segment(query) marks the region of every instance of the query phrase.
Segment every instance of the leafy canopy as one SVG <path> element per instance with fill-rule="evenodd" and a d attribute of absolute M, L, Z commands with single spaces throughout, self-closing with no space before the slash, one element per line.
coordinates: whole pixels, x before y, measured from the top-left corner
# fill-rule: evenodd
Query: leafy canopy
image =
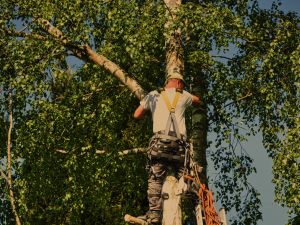
<path fill-rule="evenodd" d="M 83 61 L 75 59 L 72 48 L 59 42 L 38 23 L 40 18 L 48 20 L 77 46 L 88 44 L 97 53 L 105 56 L 117 64 L 148 91 L 163 85 L 165 66 L 165 39 L 166 7 L 164 2 L 151 0 L 139 1 L 108 0 L 86 1 L 73 0 L 69 1 L 16 1 L 0 0 L 0 52 L 1 123 L 7 124 L 7 95 L 12 90 L 14 113 L 13 158 L 23 158 L 22 166 L 15 165 L 16 171 L 15 190 L 20 217 L 24 224 L 124 224 L 122 217 L 126 211 L 136 215 L 146 209 L 146 184 L 145 157 L 138 155 L 119 157 L 118 150 L 145 147 L 151 134 L 151 118 L 137 122 L 133 120 L 131 115 L 138 102 L 128 90 L 115 79 L 112 75 L 83 57 Z M 270 10 L 261 10 L 257 1 L 206 1 L 184 1 L 170 29 L 181 28 L 185 62 L 185 77 L 194 89 L 201 87 L 202 97 L 209 121 L 208 132 L 216 133 L 216 138 L 209 147 L 214 166 L 220 172 L 215 181 L 218 198 L 227 209 L 238 212 L 236 218 L 232 218 L 232 224 L 256 224 L 261 217 L 259 193 L 248 181 L 248 176 L 256 171 L 249 156 L 242 145 L 248 135 L 262 131 L 264 145 L 273 161 L 274 180 L 277 201 L 291 208 L 292 213 L 299 214 L 299 126 L 299 17 L 293 13 L 283 13 L 275 3 Z M 1 157 L 5 156 L 6 135 L 1 137 Z M 96 155 L 96 150 L 104 150 L 108 154 Z M 7 125 L 0 128 L 1 134 L 6 134 Z"/>

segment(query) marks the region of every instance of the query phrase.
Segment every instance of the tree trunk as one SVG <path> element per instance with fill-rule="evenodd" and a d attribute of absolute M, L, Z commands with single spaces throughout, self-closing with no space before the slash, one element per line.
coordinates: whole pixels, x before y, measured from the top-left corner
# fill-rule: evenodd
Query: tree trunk
<path fill-rule="evenodd" d="M 166 75 L 176 71 L 183 75 L 184 71 L 184 62 L 182 40 L 181 30 L 178 29 L 174 30 L 170 29 L 172 24 L 176 18 L 176 12 L 179 8 L 181 4 L 181 0 L 164 0 L 165 4 L 167 8 L 167 15 L 168 19 L 165 25 L 166 33 L 166 45 L 167 49 L 166 56 Z M 206 172 L 207 162 L 206 158 L 207 138 L 207 117 L 205 109 L 205 104 L 202 100 L 201 107 L 193 107 L 192 122 L 192 139 L 194 150 L 194 159 L 200 167 L 203 167 L 202 177 L 206 183 Z M 206 89 L 201 75 L 197 74 L 193 80 L 193 93 L 198 96 L 203 96 Z"/>
<path fill-rule="evenodd" d="M 182 75 L 183 75 L 184 71 L 184 64 L 183 51 L 181 33 L 181 29 L 171 30 L 172 24 L 176 18 L 176 13 L 179 8 L 181 4 L 181 0 L 164 0 L 165 4 L 167 8 L 167 21 L 165 25 L 165 30 L 166 30 L 165 34 L 166 42 L 165 41 L 166 49 L 166 75 L 172 74 L 172 73 L 176 72 Z"/>
<path fill-rule="evenodd" d="M 194 160 L 198 166 L 203 168 L 200 177 L 203 183 L 207 183 L 207 161 L 206 157 L 207 139 L 207 134 L 208 124 L 206 110 L 206 105 L 203 99 L 200 105 L 201 106 L 193 107 L 192 112 L 192 130 L 191 137 L 193 145 Z M 200 96 L 204 96 L 206 89 L 202 77 L 200 73 L 193 77 L 193 94 Z"/>
<path fill-rule="evenodd" d="M 162 197 L 167 196 L 167 198 L 163 200 L 163 212 L 162 225 L 182 225 L 182 221 L 181 200 L 181 194 L 178 194 L 178 181 L 173 174 L 172 176 L 167 176 L 164 182 L 162 189 Z"/>

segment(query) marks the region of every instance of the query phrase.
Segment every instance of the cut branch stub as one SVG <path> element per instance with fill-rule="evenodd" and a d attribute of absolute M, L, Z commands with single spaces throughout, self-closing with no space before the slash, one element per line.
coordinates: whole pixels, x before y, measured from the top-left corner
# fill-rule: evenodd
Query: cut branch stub
<path fill-rule="evenodd" d="M 150 225 L 145 221 L 143 220 L 132 216 L 128 214 L 127 213 L 124 217 L 125 222 L 128 222 L 132 224 L 141 225 Z"/>

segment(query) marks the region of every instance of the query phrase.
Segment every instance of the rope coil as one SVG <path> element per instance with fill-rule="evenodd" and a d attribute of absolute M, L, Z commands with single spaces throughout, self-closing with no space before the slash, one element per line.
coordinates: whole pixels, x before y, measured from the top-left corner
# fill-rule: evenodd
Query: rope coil
<path fill-rule="evenodd" d="M 194 183 L 196 180 L 196 183 L 199 187 L 199 189 L 197 193 L 198 196 L 201 201 L 201 205 L 204 210 L 205 218 L 206 225 L 221 225 L 222 223 L 220 218 L 214 206 L 213 194 L 212 193 L 207 187 L 205 184 L 201 183 L 200 179 L 198 177 L 196 178 L 186 175 L 185 174 L 184 178 L 190 180 L 192 180 Z"/>

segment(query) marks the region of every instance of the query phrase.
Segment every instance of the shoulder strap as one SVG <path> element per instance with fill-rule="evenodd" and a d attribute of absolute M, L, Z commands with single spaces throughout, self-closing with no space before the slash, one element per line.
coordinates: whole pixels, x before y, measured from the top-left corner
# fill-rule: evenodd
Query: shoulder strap
<path fill-rule="evenodd" d="M 176 93 L 174 98 L 173 101 L 172 106 L 171 104 L 164 90 L 163 92 L 162 90 L 161 94 L 163 98 L 170 113 L 175 112 L 175 109 L 178 102 L 179 98 L 181 94 L 182 93 L 176 90 Z"/>
<path fill-rule="evenodd" d="M 161 94 L 163 98 L 170 113 L 169 116 L 166 126 L 165 130 L 165 134 L 168 135 L 170 130 L 171 124 L 172 123 L 173 123 L 175 131 L 177 138 L 181 139 L 181 137 L 175 115 L 175 109 L 178 102 L 179 98 L 181 94 L 181 92 L 176 90 L 175 97 L 174 97 L 172 105 L 171 104 L 164 90 L 163 92 L 162 90 Z"/>

